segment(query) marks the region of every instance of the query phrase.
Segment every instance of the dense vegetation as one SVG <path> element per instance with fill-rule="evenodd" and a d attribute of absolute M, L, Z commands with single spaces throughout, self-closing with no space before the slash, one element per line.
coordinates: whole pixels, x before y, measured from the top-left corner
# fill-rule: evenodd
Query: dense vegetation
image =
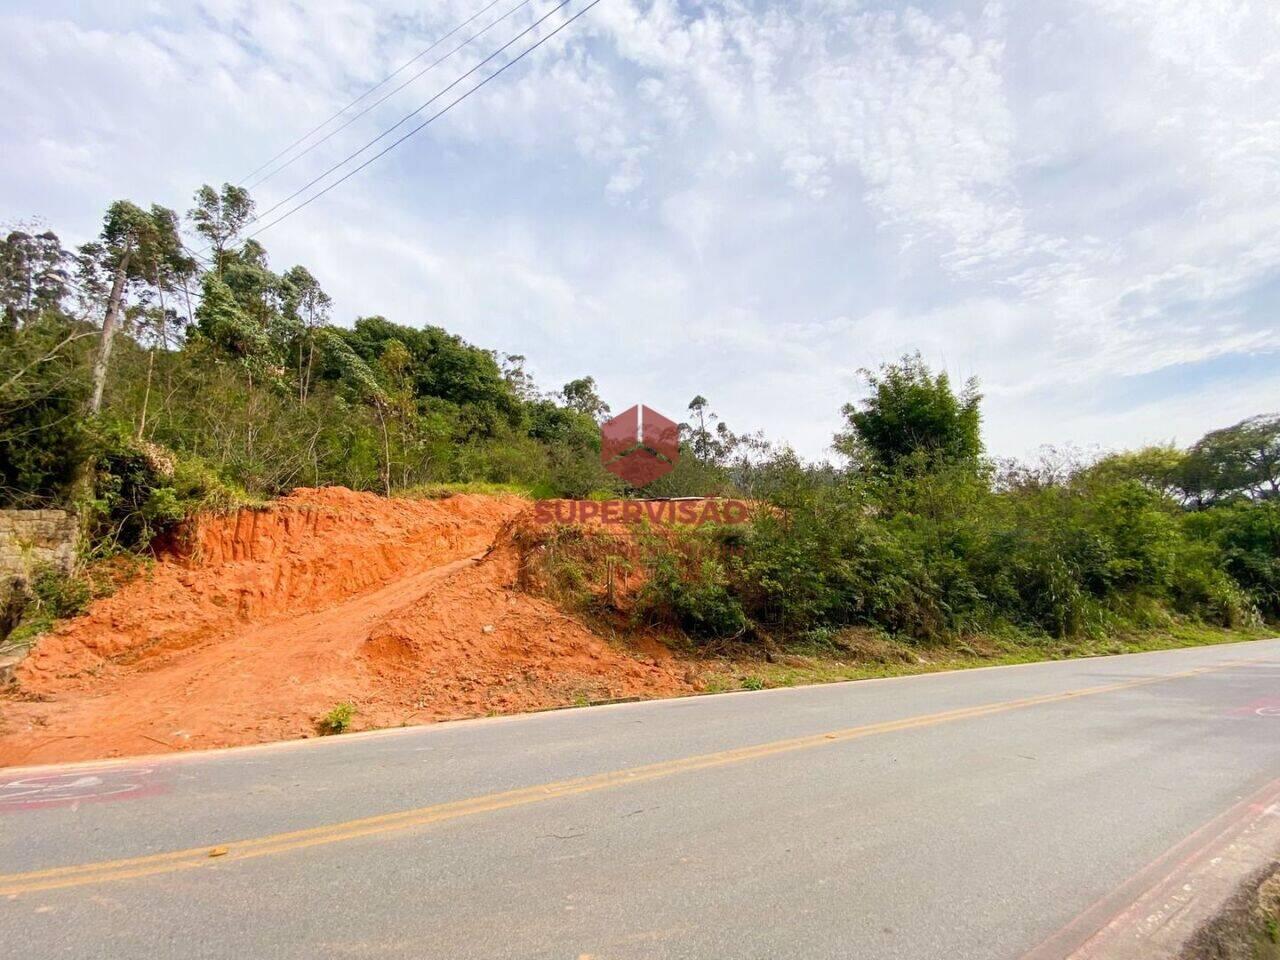
<path fill-rule="evenodd" d="M 184 245 L 174 211 L 119 202 L 109 208 L 98 240 L 69 253 L 54 234 L 11 231 L 0 246 L 0 506 L 37 506 L 75 502 L 87 517 L 91 543 L 141 546 L 162 527 L 195 507 L 270 497 L 300 485 L 341 485 L 386 493 L 443 481 L 514 483 L 550 494 L 581 495 L 613 482 L 598 464 L 597 418 L 607 412 L 590 378 L 575 380 L 551 397 L 538 392 L 522 369 L 523 357 L 495 355 L 431 325 L 403 326 L 378 316 L 361 317 L 348 327 L 331 323 L 329 297 L 305 266 L 273 272 L 265 249 L 254 240 L 239 240 L 253 213 L 247 193 L 230 185 L 219 192 L 202 187 L 187 218 L 206 247 L 201 257 Z"/>
<path fill-rule="evenodd" d="M 203 249 L 194 253 L 181 237 L 182 220 L 174 211 L 119 202 L 109 208 L 99 239 L 68 252 L 54 233 L 13 230 L 0 244 L 0 506 L 75 505 L 84 519 L 87 550 L 143 549 L 157 532 L 194 509 L 267 498 L 301 485 L 337 484 L 389 493 L 454 481 L 514 484 L 539 496 L 626 492 L 598 463 L 598 421 L 609 414 L 589 376 L 544 395 L 522 370 L 523 358 L 484 351 L 416 317 L 406 326 L 375 315 L 333 324 L 330 299 L 305 266 L 274 272 L 262 245 L 243 236 L 252 221 L 252 202 L 243 189 L 201 188 L 186 219 Z M 1186 451 L 1162 446 L 1079 463 L 1053 454 L 1034 465 L 992 462 L 983 451 L 978 385 L 957 389 L 910 355 L 867 375 L 868 397 L 843 409 L 847 427 L 833 441 L 841 463 L 805 464 L 787 449 L 729 430 L 700 395 L 690 403 L 678 469 L 646 488 L 646 495 L 741 494 L 764 504 L 746 527 L 693 529 L 639 539 L 634 561 L 645 575 L 638 616 L 682 627 L 690 636 L 809 644 L 854 626 L 920 639 L 999 631 L 1066 637 L 1169 622 L 1174 617 L 1230 625 L 1280 618 L 1280 417 L 1257 417 L 1209 434 Z"/>
<path fill-rule="evenodd" d="M 1231 627 L 1280 617 L 1280 417 L 1257 417 L 1209 434 L 1187 450 L 1157 447 L 1081 463 L 1048 450 L 1040 464 L 993 463 L 982 455 L 979 394 L 973 382 L 957 395 L 944 375 L 933 375 L 916 355 L 866 374 L 871 395 L 843 409 L 849 428 L 835 439 L 850 461 L 844 469 L 806 465 L 787 452 L 725 469 L 742 488 L 769 504 L 746 530 L 701 528 L 672 539 L 650 538 L 641 553 L 650 575 L 641 607 L 649 616 L 677 623 L 695 637 L 747 636 L 788 642 L 821 639 L 846 626 L 869 626 L 897 635 L 926 638 L 1006 631 L 1053 636 L 1099 635 L 1117 629 L 1167 626 L 1177 616 Z"/>

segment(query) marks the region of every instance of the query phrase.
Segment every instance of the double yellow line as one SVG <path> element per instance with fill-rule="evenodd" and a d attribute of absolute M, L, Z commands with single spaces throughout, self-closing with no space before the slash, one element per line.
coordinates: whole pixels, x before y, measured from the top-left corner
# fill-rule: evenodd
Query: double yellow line
<path fill-rule="evenodd" d="M 720 767 L 826 745 L 975 718 L 1179 679 L 1240 665 L 1251 661 L 1241 660 L 1169 674 L 840 729 L 829 732 L 672 760 L 318 827 L 140 857 L 0 875 L 0 897 L 158 875 L 262 857 L 400 831 L 471 816 L 665 778 L 673 775 Z"/>

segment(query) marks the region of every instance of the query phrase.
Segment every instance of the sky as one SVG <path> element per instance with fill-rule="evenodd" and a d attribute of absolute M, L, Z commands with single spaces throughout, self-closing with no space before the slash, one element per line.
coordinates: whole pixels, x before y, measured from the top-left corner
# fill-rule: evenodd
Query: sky
<path fill-rule="evenodd" d="M 616 411 L 641 401 L 677 420 L 698 393 L 737 431 L 758 430 L 811 458 L 827 457 L 842 405 L 865 394 L 859 371 L 916 350 L 959 383 L 975 376 L 982 388 L 986 447 L 997 456 L 1031 457 L 1044 444 L 1100 450 L 1194 440 L 1206 431 L 1280 406 L 1280 5 L 1272 0 L 1074 0 L 902 3 L 825 0 L 767 3 L 601 0 L 588 13 L 431 125 L 323 197 L 260 235 L 277 270 L 304 263 L 333 297 L 335 322 L 377 313 L 403 325 L 439 325 L 482 347 L 521 355 L 544 390 L 592 374 Z M 187 210 L 200 183 L 236 182 L 486 5 L 488 0 L 114 2 L 7 0 L 0 15 L 8 53 L 0 63 L 0 224 L 40 221 L 72 244 L 90 239 L 115 198 Z M 560 1 L 533 0 L 324 144 L 252 190 L 264 211 L 431 98 Z M 379 96 L 520 2 L 504 0 L 379 91 Z M 513 54 L 589 2 L 574 0 L 508 51 Z M 501 56 L 445 95 L 423 118 L 504 61 Z"/>

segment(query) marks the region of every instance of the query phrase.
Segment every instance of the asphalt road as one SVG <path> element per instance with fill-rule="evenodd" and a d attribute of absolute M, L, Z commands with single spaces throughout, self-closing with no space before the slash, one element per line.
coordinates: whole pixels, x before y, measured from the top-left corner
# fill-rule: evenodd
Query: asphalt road
<path fill-rule="evenodd" d="M 1070 922 L 1222 811 L 1280 777 L 1280 639 L 1228 646 L 575 710 L 159 759 L 0 772 L 0 957 L 206 958 L 428 957 L 451 958 L 1019 958 L 1068 925 L 1073 933 L 1051 948 L 1065 954 L 1088 931 Z"/>

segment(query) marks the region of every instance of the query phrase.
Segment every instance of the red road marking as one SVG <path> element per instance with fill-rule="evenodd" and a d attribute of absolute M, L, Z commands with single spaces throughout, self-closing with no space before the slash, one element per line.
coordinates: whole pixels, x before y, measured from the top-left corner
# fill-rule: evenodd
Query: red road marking
<path fill-rule="evenodd" d="M 165 792 L 169 787 L 153 778 L 153 770 L 147 767 L 78 770 L 74 772 L 30 775 L 0 781 L 0 812 L 26 811 L 105 801 L 137 798 Z"/>
<path fill-rule="evenodd" d="M 1138 905 L 1174 882 L 1192 865 L 1203 861 L 1228 843 L 1253 821 L 1280 802 L 1280 780 L 1273 780 L 1202 826 L 1080 914 L 1023 956 L 1022 960 L 1058 960 L 1084 955 L 1097 938 L 1125 923 Z"/>
<path fill-rule="evenodd" d="M 1231 716 L 1247 716 L 1280 717 L 1280 699 L 1272 698 L 1261 698 L 1230 711 Z"/>

